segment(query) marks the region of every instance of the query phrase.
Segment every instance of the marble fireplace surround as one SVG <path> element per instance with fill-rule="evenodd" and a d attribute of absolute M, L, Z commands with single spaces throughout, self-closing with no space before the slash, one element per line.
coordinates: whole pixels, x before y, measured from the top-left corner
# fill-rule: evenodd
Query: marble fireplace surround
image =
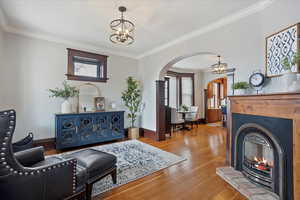
<path fill-rule="evenodd" d="M 295 200 L 300 198 L 300 93 L 275 93 L 273 94 L 245 95 L 241 96 L 230 96 L 228 106 L 228 123 L 227 146 L 227 160 L 229 165 L 233 166 L 231 155 L 231 145 L 232 117 L 232 113 L 253 115 L 278 118 L 289 119 L 293 121 L 293 159 L 293 195 Z"/>

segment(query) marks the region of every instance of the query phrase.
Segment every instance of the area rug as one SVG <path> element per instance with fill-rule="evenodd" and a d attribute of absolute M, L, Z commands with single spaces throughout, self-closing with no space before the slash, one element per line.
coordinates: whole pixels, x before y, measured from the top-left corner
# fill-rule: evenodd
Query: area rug
<path fill-rule="evenodd" d="M 130 182 L 146 176 L 158 171 L 179 163 L 187 159 L 183 158 L 176 155 L 162 150 L 150 145 L 144 143 L 137 140 L 131 140 L 127 141 L 93 147 L 90 148 L 94 149 L 112 154 L 117 157 L 117 184 L 113 184 L 111 176 L 107 176 L 107 177 L 95 183 L 93 187 L 93 196 L 97 195 L 114 188 Z"/>

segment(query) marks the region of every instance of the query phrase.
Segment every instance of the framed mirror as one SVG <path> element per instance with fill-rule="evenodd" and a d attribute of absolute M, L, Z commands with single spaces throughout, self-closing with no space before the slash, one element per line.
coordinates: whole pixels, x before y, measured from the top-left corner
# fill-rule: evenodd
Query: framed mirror
<path fill-rule="evenodd" d="M 107 75 L 107 56 L 88 52 L 72 49 L 68 48 L 68 70 L 67 68 L 68 73 L 66 75 L 69 81 L 70 80 L 84 81 L 99 82 L 105 82 L 108 80 Z"/>

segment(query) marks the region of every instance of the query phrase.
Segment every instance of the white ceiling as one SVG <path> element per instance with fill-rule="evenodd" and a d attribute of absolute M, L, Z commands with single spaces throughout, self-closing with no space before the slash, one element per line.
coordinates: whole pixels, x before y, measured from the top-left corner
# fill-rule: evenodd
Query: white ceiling
<path fill-rule="evenodd" d="M 0 3 L 5 20 L 2 19 L 2 25 L 5 25 L 7 31 L 44 38 L 51 38 L 52 40 L 65 41 L 97 47 L 124 54 L 134 57 L 138 57 L 150 53 L 179 38 L 182 38 L 192 32 L 201 30 L 218 21 L 231 16 L 235 13 L 239 13 L 243 11 L 248 12 L 251 7 L 255 8 L 263 1 L 272 1 L 270 0 L 1 0 Z M 124 46 L 112 44 L 108 39 L 110 33 L 109 24 L 111 20 L 119 17 L 118 8 L 121 5 L 127 6 L 128 12 L 124 16 L 136 24 L 135 43 L 130 46 Z"/>
<path fill-rule="evenodd" d="M 187 58 L 184 59 L 178 62 L 173 65 L 173 68 L 178 69 L 182 69 L 194 71 L 204 71 L 208 70 L 210 66 L 217 63 L 218 62 L 218 58 L 217 55 L 212 55 L 206 54 L 208 55 L 198 55 Z M 221 61 L 224 61 L 222 58 Z"/>

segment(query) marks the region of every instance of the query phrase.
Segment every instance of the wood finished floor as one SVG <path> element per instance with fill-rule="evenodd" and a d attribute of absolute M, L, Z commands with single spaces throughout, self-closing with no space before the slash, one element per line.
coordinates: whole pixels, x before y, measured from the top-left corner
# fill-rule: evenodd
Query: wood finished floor
<path fill-rule="evenodd" d="M 243 200 L 247 199 L 244 197 L 216 175 L 215 171 L 217 167 L 225 165 L 225 129 L 218 127 L 210 127 L 205 125 L 201 125 L 197 128 L 195 128 L 191 131 L 177 132 L 165 141 L 161 142 L 157 142 L 147 138 L 140 138 L 139 140 L 146 143 L 180 156 L 184 156 L 188 160 L 140 179 L 117 188 L 93 198 L 93 200 L 168 200 Z M 47 154 L 56 153 L 52 151 Z"/>

